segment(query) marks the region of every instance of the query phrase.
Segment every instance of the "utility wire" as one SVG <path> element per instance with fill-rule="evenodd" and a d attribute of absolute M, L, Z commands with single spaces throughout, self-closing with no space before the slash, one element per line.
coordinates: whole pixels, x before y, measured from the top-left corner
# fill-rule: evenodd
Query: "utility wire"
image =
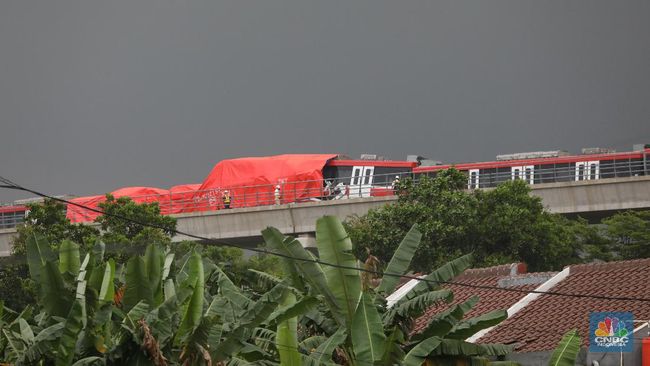
<path fill-rule="evenodd" d="M 364 268 L 341 265 L 333 263 L 324 262 L 320 260 L 311 258 L 301 258 L 260 248 L 245 248 L 241 246 L 177 230 L 170 230 L 160 225 L 145 223 L 120 215 L 103 211 L 61 198 L 48 195 L 44 193 L 21 186 L 7 179 L 0 176 L 0 181 L 8 183 L 10 187 L 1 186 L 0 188 L 6 188 L 24 191 L 34 194 L 38 196 L 74 206 L 103 215 L 115 218 L 145 227 L 155 228 L 176 234 L 199 240 L 205 243 L 211 243 L 215 245 L 227 246 L 258 253 L 271 255 L 291 260 L 318 264 L 341 269 L 348 269 L 368 273 L 379 276 L 388 276 L 416 280 L 437 286 L 442 284 L 455 285 L 471 288 L 530 294 L 531 293 L 536 294 L 567 297 L 625 301 L 650 302 L 650 298 L 596 295 L 592 294 L 575 294 L 553 291 L 545 291 L 529 290 L 472 284 L 454 281 L 436 280 L 428 279 L 406 274 L 401 274 L 376 271 Z"/>

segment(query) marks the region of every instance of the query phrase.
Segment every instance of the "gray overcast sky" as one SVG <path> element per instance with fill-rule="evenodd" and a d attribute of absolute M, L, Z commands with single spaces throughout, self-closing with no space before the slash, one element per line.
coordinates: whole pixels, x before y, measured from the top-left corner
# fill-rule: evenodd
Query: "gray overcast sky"
<path fill-rule="evenodd" d="M 574 152 L 588 145 L 630 150 L 633 143 L 650 142 L 650 0 L 414 0 L 322 1 L 176 0 L 2 0 L 0 6 L 0 174 L 23 184 L 53 194 L 71 193 L 81 195 L 107 192 L 122 186 L 141 185 L 168 187 L 175 184 L 201 182 L 215 163 L 224 158 L 296 152 L 378 153 L 397 160 L 414 153 L 449 162 L 491 160 L 498 153 L 564 148 Z M 24 196 L 0 189 L 0 202 Z"/>

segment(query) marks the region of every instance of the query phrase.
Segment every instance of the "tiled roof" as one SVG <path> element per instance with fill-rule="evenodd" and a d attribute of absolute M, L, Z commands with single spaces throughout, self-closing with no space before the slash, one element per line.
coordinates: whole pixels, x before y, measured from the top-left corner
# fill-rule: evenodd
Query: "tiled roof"
<path fill-rule="evenodd" d="M 480 299 L 478 303 L 465 317 L 469 318 L 478 316 L 496 310 L 506 310 L 527 294 L 523 292 L 517 292 L 505 291 L 493 288 L 489 289 L 477 288 L 455 284 L 443 286 L 453 291 L 454 299 L 451 304 L 443 304 L 431 307 L 420 317 L 415 321 L 413 332 L 417 333 L 423 330 L 432 316 L 448 308 L 449 306 L 463 302 L 476 295 Z M 524 290 L 533 290 L 556 273 L 539 273 L 525 274 L 526 268 L 521 262 L 493 267 L 468 270 L 452 281 L 473 286 L 503 287 Z"/>
<path fill-rule="evenodd" d="M 589 314 L 596 311 L 631 311 L 636 319 L 650 320 L 650 303 L 627 300 L 609 300 L 545 295 L 541 295 L 511 317 L 500 324 L 478 340 L 478 343 L 493 343 L 516 344 L 516 352 L 526 352 L 545 351 L 554 349 L 565 332 L 574 328 L 578 329 L 583 341 L 583 346 L 588 346 Z M 549 290 L 563 293 L 617 297 L 650 297 L 650 259 L 636 260 L 593 264 L 575 265 L 570 267 L 568 276 Z"/>

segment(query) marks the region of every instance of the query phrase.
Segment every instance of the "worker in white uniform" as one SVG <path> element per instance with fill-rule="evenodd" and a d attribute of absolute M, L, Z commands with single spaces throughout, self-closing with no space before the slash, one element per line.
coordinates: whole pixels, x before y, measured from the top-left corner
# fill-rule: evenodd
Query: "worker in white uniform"
<path fill-rule="evenodd" d="M 281 203 L 281 187 L 280 185 L 276 185 L 274 193 L 275 204 L 278 205 Z"/>

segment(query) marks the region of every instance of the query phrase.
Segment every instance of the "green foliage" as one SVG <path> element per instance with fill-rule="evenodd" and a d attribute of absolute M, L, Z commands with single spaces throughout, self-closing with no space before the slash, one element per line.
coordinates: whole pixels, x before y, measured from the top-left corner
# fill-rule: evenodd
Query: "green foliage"
<path fill-rule="evenodd" d="M 616 252 L 620 258 L 625 259 L 647 258 L 650 257 L 650 211 L 630 211 L 617 214 L 609 218 L 603 220 L 603 235 L 609 239 L 612 250 Z"/>
<path fill-rule="evenodd" d="M 36 312 L 28 308 L 18 315 L 0 305 L 0 363 L 31 364 L 81 365 L 98 364 L 179 365 L 183 364 L 204 365 L 221 360 L 263 361 L 272 364 L 279 358 L 280 347 L 273 343 L 264 346 L 258 337 L 274 340 L 276 327 L 283 342 L 292 342 L 295 346 L 289 357 L 295 361 L 300 359 L 296 335 L 297 317 L 318 304 L 313 297 L 290 302 L 294 295 L 283 282 L 257 298 L 252 298 L 235 286 L 221 270 L 208 259 L 193 251 L 174 263 L 173 254 L 151 243 L 143 256 L 135 256 L 128 261 L 124 276 L 117 275 L 114 260 L 103 258 L 102 245 L 97 245 L 80 260 L 81 254 L 76 244 L 67 241 L 59 247 L 58 260 L 50 251 L 50 244 L 41 235 L 32 235 L 26 246 L 31 276 L 39 290 Z M 213 295 L 206 291 L 206 278 L 218 277 Z M 286 303 L 286 308 L 278 309 L 278 303 Z"/>
<path fill-rule="evenodd" d="M 454 168 L 439 172 L 435 178 L 421 177 L 417 184 L 410 180 L 400 183 L 398 203 L 373 210 L 366 215 L 350 219 L 345 225 L 353 242 L 357 244 L 354 251 L 358 258 L 365 259 L 368 251 L 384 263 L 388 263 L 400 240 L 415 222 L 422 235 L 422 244 L 417 250 L 410 267 L 413 271 L 426 272 L 466 253 L 473 252 L 476 266 L 487 266 L 522 261 L 527 263 L 531 270 L 558 270 L 569 264 L 579 262 L 589 255 L 601 257 L 605 254 L 599 252 L 598 242 L 587 229 L 585 221 L 570 221 L 560 216 L 546 212 L 539 198 L 530 195 L 530 189 L 524 181 L 519 180 L 506 182 L 491 190 L 466 191 L 466 176 Z"/>
<path fill-rule="evenodd" d="M 172 244 L 171 249 L 179 258 L 193 250 L 200 251 L 203 257 L 208 259 L 220 267 L 224 272 L 228 274 L 229 279 L 237 286 L 248 289 L 255 293 L 262 293 L 273 287 L 264 282 L 260 281 L 259 277 L 251 271 L 264 272 L 280 278 L 283 274 L 279 258 L 273 256 L 258 254 L 245 257 L 242 249 L 230 247 L 206 246 L 188 241 Z M 206 291 L 212 291 L 209 287 Z"/>
<path fill-rule="evenodd" d="M 297 366 L 301 365 L 301 356 L 299 352 L 297 334 L 297 317 L 290 317 L 278 323 L 275 343 L 278 349 L 281 366 Z M 281 301 L 280 305 L 284 307 L 292 307 L 296 302 L 296 297 L 291 291 L 286 291 Z"/>
<path fill-rule="evenodd" d="M 239 251 L 209 249 L 202 252 L 186 243 L 172 250 L 144 231 L 135 232 L 128 226 L 107 227 L 108 234 L 132 243 L 142 240 L 152 240 L 142 255 L 134 255 L 124 264 L 118 258 L 107 258 L 101 240 L 81 246 L 67 240 L 54 247 L 44 235 L 32 232 L 25 242 L 27 264 L 38 302 L 17 314 L 0 305 L 0 362 L 24 364 L 194 365 L 223 364 L 306 365 L 327 365 L 331 364 L 366 365 L 421 364 L 423 360 L 465 360 L 476 356 L 485 357 L 505 354 L 510 347 L 498 345 L 477 345 L 464 342 L 465 338 L 502 320 L 505 313 L 497 312 L 467 320 L 463 316 L 477 303 L 476 298 L 455 306 L 433 318 L 436 331 L 419 338 L 410 334 L 410 324 L 432 304 L 450 302 L 453 294 L 434 284 L 419 284 L 389 308 L 385 297 L 397 285 L 394 277 L 383 279 L 371 274 L 361 275 L 359 262 L 352 255 L 353 244 L 340 221 L 334 217 L 324 217 L 317 221 L 317 245 L 322 261 L 336 263 L 340 268 L 321 265 L 296 239 L 285 237 L 277 229 L 269 228 L 262 233 L 269 248 L 301 260 L 257 258 L 246 262 Z M 406 273 L 419 247 L 421 234 L 414 226 L 402 241 L 389 263 L 389 269 L 399 275 Z M 452 260 L 425 277 L 441 283 L 452 279 L 470 266 L 471 255 Z M 243 266 L 237 283 L 226 273 L 237 266 Z M 247 263 L 256 263 L 260 270 L 243 271 Z M 114 201 L 115 207 L 122 208 L 131 204 Z M 259 272 L 271 268 L 272 273 Z"/>
<path fill-rule="evenodd" d="M 573 329 L 564 334 L 560 342 L 552 354 L 548 364 L 550 366 L 574 366 L 577 357 L 580 350 L 581 343 L 581 339 L 576 329 Z"/>
<path fill-rule="evenodd" d="M 93 245 L 95 238 L 99 235 L 99 231 L 95 228 L 91 226 L 78 224 L 72 224 L 66 217 L 66 210 L 65 205 L 57 201 L 50 199 L 46 199 L 41 203 L 32 203 L 28 204 L 28 212 L 25 219 L 25 224 L 17 226 L 17 235 L 12 244 L 12 250 L 14 254 L 25 254 L 26 250 L 26 242 L 29 237 L 35 234 L 43 236 L 47 242 L 51 244 L 53 249 L 56 249 L 63 240 L 69 240 L 76 243 L 80 243 L 83 249 Z"/>
<path fill-rule="evenodd" d="M 372 278 L 360 274 L 358 263 L 350 259 L 351 242 L 336 217 L 324 217 L 317 221 L 316 240 L 321 262 L 335 263 L 343 268 L 333 268 L 313 262 L 311 255 L 294 239 L 285 237 L 274 228 L 264 229 L 263 234 L 268 246 L 282 254 L 305 259 L 296 261 L 283 261 L 289 284 L 298 297 L 304 299 L 315 297 L 322 299 L 322 303 L 313 310 L 304 312 L 300 325 L 305 330 L 298 335 L 306 338 L 299 344 L 310 344 L 308 355 L 303 360 L 306 365 L 337 363 L 351 365 L 392 365 L 396 364 L 419 365 L 425 360 L 446 359 L 467 360 L 475 356 L 489 357 L 506 354 L 511 347 L 499 345 L 478 345 L 465 342 L 464 339 L 505 319 L 506 311 L 496 311 L 473 319 L 464 319 L 464 314 L 470 311 L 479 299 L 474 298 L 464 303 L 456 305 L 432 318 L 430 332 L 422 335 L 412 335 L 410 331 L 413 320 L 423 314 L 431 304 L 451 301 L 452 294 L 436 285 L 421 282 L 391 306 L 386 305 L 385 290 L 374 291 L 375 283 L 379 281 L 379 288 L 391 289 L 395 286 L 392 278 Z M 390 262 L 390 268 L 398 275 L 404 274 L 412 260 L 419 243 L 419 231 L 414 227 L 402 242 Z M 452 279 L 470 266 L 471 256 L 467 255 L 446 264 L 428 275 L 427 280 L 444 282 Z M 347 310 L 350 299 L 356 299 L 353 309 Z M 351 314 L 351 321 L 346 321 Z"/>
<path fill-rule="evenodd" d="M 140 204 L 136 203 L 128 197 L 115 198 L 110 194 L 106 194 L 106 201 L 99 204 L 100 209 L 107 214 L 98 217 L 95 221 L 99 223 L 103 232 L 102 237 L 104 242 L 111 244 L 124 243 L 139 245 L 155 244 L 164 245 L 169 244 L 176 228 L 176 219 L 169 216 L 161 215 L 160 209 L 157 202 Z M 155 227 L 145 227 L 137 223 L 146 223 Z M 125 221 L 124 217 L 130 219 Z"/>
<path fill-rule="evenodd" d="M 334 297 L 337 308 L 341 310 L 346 320 L 348 326 L 352 321 L 361 293 L 361 277 L 356 269 L 356 258 L 351 254 L 352 244 L 339 219 L 333 216 L 327 216 L 317 220 L 316 229 L 316 239 L 321 261 L 328 263 L 336 264 L 338 266 L 323 266 L 322 269 L 329 287 L 330 291 Z"/>
<path fill-rule="evenodd" d="M 351 325 L 349 327 L 355 358 L 360 364 L 372 364 L 382 358 L 383 352 L 382 346 L 386 338 L 384 332 L 380 315 L 374 304 L 373 297 L 370 293 L 366 292 L 362 296 L 354 313 Z"/>

